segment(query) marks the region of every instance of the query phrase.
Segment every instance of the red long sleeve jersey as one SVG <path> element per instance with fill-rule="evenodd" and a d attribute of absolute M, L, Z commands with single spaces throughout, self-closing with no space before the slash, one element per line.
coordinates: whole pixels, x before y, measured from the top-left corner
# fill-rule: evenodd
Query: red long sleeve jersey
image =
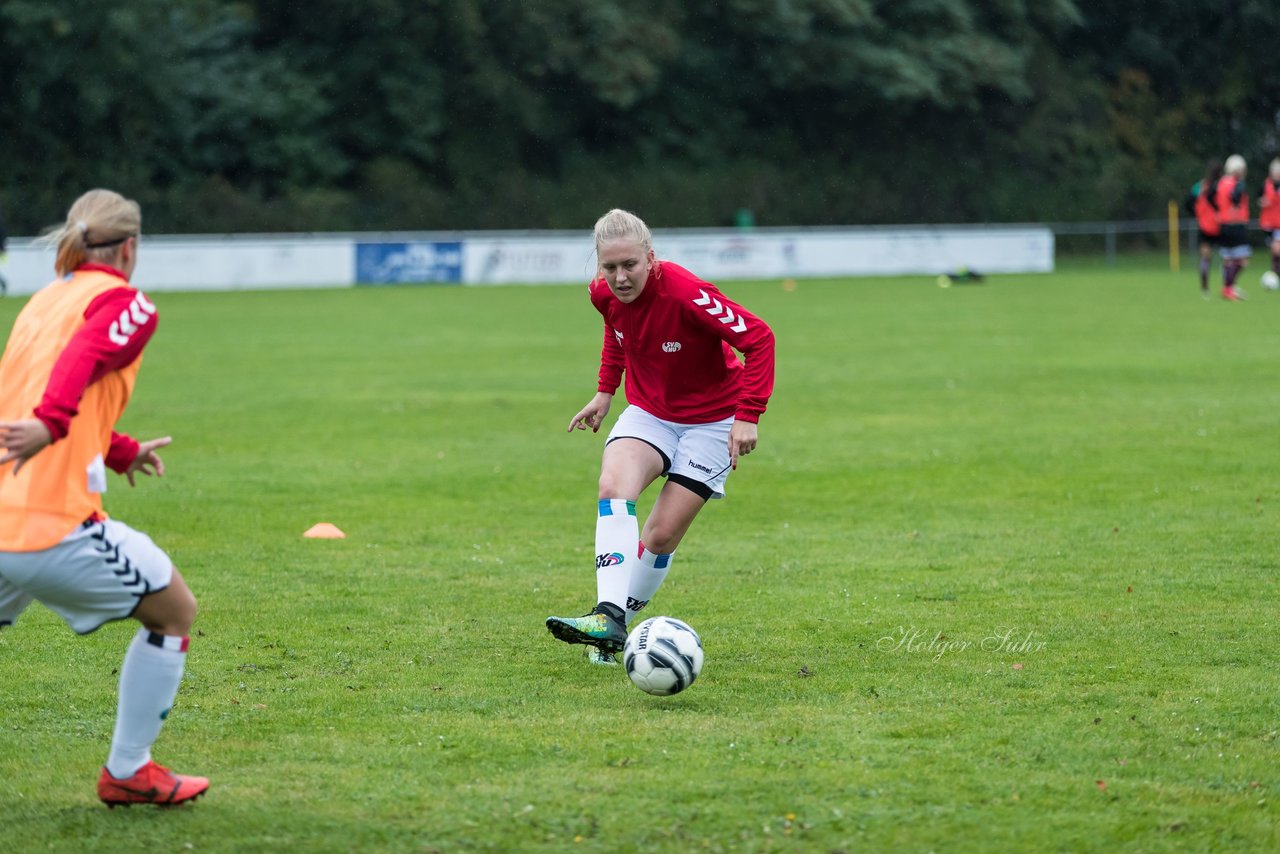
<path fill-rule="evenodd" d="M 624 374 L 627 401 L 662 419 L 683 424 L 711 423 L 731 416 L 754 424 L 765 410 L 774 385 L 774 335 L 766 323 L 723 295 L 716 287 L 670 261 L 656 263 L 639 297 L 626 305 L 615 298 L 603 277 L 589 284 L 591 301 L 604 318 L 604 334 L 598 391 L 614 394 Z M 740 362 L 733 350 L 742 352 L 746 363 Z"/>
<path fill-rule="evenodd" d="M 158 318 L 155 308 L 119 271 L 105 265 L 87 264 L 83 266 L 121 277 L 121 287 L 104 292 L 91 303 L 84 313 L 85 323 L 70 340 L 55 364 L 42 399 L 32 414 L 46 425 L 55 441 L 65 437 L 87 387 L 110 372 L 127 366 L 140 357 L 157 326 Z M 105 464 L 113 470 L 122 473 L 132 464 L 139 450 L 139 443 L 128 435 L 113 432 Z"/>

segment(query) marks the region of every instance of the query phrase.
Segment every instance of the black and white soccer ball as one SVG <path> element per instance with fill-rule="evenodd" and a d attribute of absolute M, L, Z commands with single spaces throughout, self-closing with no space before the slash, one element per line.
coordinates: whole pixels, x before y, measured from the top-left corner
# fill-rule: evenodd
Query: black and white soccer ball
<path fill-rule="evenodd" d="M 676 694 L 690 686 L 700 673 L 705 658 L 699 634 L 689 625 L 673 617 L 659 616 L 647 619 L 635 626 L 628 636 L 623 649 L 623 661 L 626 672 L 635 685 L 649 694 L 664 696 Z"/>

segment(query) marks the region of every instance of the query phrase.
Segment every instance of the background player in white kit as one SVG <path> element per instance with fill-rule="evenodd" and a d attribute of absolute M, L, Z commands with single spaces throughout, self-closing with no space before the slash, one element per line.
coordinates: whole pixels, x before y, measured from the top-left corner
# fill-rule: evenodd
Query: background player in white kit
<path fill-rule="evenodd" d="M 627 405 L 606 440 L 599 481 L 596 544 L 597 605 L 584 617 L 549 617 L 546 626 L 561 641 L 588 645 L 589 660 L 613 665 L 626 637 L 626 628 L 666 579 L 677 546 L 708 499 L 723 497 L 725 481 L 740 458 L 757 448 L 757 424 L 772 392 L 774 376 L 774 336 L 767 324 L 682 267 L 656 258 L 648 226 L 636 215 L 615 208 L 599 219 L 594 231 L 600 276 L 589 285 L 591 300 L 604 319 L 604 337 L 597 395 L 570 420 L 568 431 L 600 428 L 625 372 Z M 663 474 L 667 477 L 641 532 L 634 505 L 641 493 Z"/>
<path fill-rule="evenodd" d="M 0 366 L 0 628 L 13 623 L 34 598 L 61 616 L 76 633 L 88 634 L 107 622 L 132 617 L 141 623 L 121 665 L 117 714 L 110 752 L 98 782 L 98 797 L 110 806 L 139 803 L 170 805 L 192 800 L 209 788 L 207 779 L 174 774 L 151 760 L 150 750 L 173 703 L 182 675 L 197 602 L 169 558 L 148 536 L 106 516 L 101 506 L 108 468 L 125 475 L 132 486 L 136 473 L 163 475 L 164 466 L 156 450 L 172 441 L 167 437 L 140 443 L 113 430 L 130 397 L 143 349 L 158 323 L 155 306 L 128 283 L 136 265 L 141 218 L 138 204 L 108 190 L 92 190 L 73 203 L 64 225 L 50 237 L 57 242 L 56 279 L 30 299 L 15 321 Z"/>

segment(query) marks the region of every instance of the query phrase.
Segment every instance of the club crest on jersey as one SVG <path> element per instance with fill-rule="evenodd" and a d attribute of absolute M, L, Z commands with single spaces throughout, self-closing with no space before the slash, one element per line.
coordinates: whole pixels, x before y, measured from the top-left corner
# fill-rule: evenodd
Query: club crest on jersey
<path fill-rule="evenodd" d="M 678 352 L 681 348 L 681 343 L 677 341 L 669 341 L 663 343 L 661 348 L 663 352 L 672 353 Z"/>
<path fill-rule="evenodd" d="M 624 557 L 621 553 L 615 552 L 613 553 L 596 555 L 596 567 L 600 568 L 619 565 L 623 563 Z"/>

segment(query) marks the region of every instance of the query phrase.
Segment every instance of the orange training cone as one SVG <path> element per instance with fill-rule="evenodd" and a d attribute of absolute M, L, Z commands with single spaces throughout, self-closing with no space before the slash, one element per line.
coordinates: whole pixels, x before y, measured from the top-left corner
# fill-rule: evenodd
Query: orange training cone
<path fill-rule="evenodd" d="M 334 525 L 329 523 L 318 523 L 303 533 L 303 537 L 308 538 L 335 539 L 345 538 L 346 534 Z"/>

